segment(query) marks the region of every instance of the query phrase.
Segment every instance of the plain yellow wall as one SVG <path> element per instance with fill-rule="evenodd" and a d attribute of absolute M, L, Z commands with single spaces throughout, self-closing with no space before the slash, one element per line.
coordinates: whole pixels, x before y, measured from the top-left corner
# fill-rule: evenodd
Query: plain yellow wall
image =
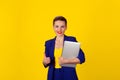
<path fill-rule="evenodd" d="M 81 65 L 77 65 L 77 73 L 80 80 L 120 80 L 120 25 L 120 1 L 118 0 L 1 0 L 0 3 L 0 80 L 46 80 L 47 72 L 48 68 L 45 69 L 42 64 L 42 61 L 44 49 L 44 42 L 49 39 L 54 37 L 55 35 L 52 26 L 52 21 L 55 16 L 60 15 L 61 15 L 67 18 L 68 22 L 68 28 L 66 32 L 66 36 L 67 35 L 75 36 L 80 43 L 82 44 L 81 47 L 84 50 L 86 58 L 86 62 L 85 63 Z"/>

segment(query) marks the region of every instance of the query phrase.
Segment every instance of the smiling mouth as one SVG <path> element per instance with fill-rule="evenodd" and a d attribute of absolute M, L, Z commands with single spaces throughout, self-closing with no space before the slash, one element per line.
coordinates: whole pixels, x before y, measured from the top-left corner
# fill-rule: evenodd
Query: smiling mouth
<path fill-rule="evenodd" d="M 58 34 L 62 34 L 62 32 L 57 32 Z"/>

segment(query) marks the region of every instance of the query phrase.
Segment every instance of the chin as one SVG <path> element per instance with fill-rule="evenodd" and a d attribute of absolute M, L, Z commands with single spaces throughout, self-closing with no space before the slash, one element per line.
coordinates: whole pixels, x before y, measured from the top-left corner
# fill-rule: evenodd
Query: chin
<path fill-rule="evenodd" d="M 65 34 L 57 34 L 57 36 L 63 36 Z"/>

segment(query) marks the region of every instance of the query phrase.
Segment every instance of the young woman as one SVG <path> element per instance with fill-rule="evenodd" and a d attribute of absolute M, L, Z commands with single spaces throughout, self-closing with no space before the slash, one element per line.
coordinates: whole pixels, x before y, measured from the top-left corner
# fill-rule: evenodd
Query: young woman
<path fill-rule="evenodd" d="M 77 42 L 75 37 L 69 36 L 67 36 L 64 34 L 67 28 L 67 20 L 62 16 L 58 16 L 54 18 L 53 23 L 53 28 L 56 34 L 55 38 L 48 40 L 45 42 L 45 50 L 43 62 L 44 66 L 46 67 L 50 66 L 49 67 L 48 73 L 47 80 L 78 80 L 77 74 L 76 73 L 76 69 L 72 67 L 64 67 L 59 65 L 64 64 L 69 64 L 67 63 L 74 64 L 83 64 L 81 63 L 85 62 L 85 57 L 83 52 L 82 49 L 80 49 L 79 54 L 77 57 L 70 59 L 68 59 L 61 57 L 62 50 L 64 42 L 65 41 L 70 41 Z"/>

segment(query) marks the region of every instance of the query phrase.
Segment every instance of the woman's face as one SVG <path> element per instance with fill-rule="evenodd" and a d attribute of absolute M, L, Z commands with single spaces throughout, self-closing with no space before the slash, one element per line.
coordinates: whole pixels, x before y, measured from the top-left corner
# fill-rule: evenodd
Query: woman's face
<path fill-rule="evenodd" d="M 63 36 L 65 31 L 67 28 L 67 27 L 64 21 L 62 21 L 58 20 L 57 22 L 56 20 L 53 26 L 53 28 L 57 36 Z"/>

